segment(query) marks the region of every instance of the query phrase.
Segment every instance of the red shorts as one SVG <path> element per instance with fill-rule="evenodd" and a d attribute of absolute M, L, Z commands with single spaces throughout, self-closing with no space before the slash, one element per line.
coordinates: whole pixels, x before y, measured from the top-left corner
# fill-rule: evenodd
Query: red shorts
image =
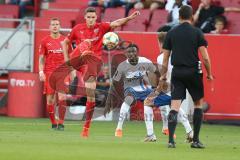
<path fill-rule="evenodd" d="M 83 73 L 85 81 L 89 79 L 90 76 L 98 77 L 97 76 L 101 69 L 102 65 L 102 60 L 98 57 L 94 55 L 92 51 L 89 51 L 89 53 L 84 55 L 81 55 L 79 50 L 77 49 L 75 49 L 71 54 L 71 58 L 70 63 L 73 68 L 82 73 Z"/>
<path fill-rule="evenodd" d="M 55 94 L 55 92 L 66 93 L 68 92 L 67 82 L 68 84 L 70 80 L 69 76 L 63 78 L 65 79 L 63 81 L 62 78 L 58 77 L 62 75 L 58 74 L 60 75 L 56 74 L 50 73 L 45 73 L 46 79 L 44 83 L 44 88 L 43 93 L 48 95 Z"/>

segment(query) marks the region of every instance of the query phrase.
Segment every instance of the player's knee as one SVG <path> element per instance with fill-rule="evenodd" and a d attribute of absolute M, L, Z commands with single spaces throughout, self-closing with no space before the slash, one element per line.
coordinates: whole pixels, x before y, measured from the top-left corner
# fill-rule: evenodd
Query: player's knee
<path fill-rule="evenodd" d="M 134 97 L 130 96 L 126 96 L 124 99 L 124 102 L 128 104 L 130 106 L 134 103 L 135 99 L 134 101 Z"/>

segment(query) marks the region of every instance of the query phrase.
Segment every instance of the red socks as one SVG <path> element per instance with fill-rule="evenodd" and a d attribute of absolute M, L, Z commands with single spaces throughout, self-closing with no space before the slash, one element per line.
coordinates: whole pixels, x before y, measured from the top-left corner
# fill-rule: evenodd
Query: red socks
<path fill-rule="evenodd" d="M 90 126 L 91 120 L 93 115 L 95 104 L 95 102 L 88 102 L 87 100 L 86 105 L 86 113 L 85 111 L 86 115 L 86 120 L 84 126 L 84 128 L 89 128 Z"/>
<path fill-rule="evenodd" d="M 59 122 L 57 123 L 62 124 L 64 123 L 64 121 L 66 110 L 66 101 L 65 100 L 63 101 L 59 101 L 59 109 L 58 107 L 59 111 L 58 109 L 59 115 Z"/>
<path fill-rule="evenodd" d="M 47 105 L 47 109 L 49 116 L 49 118 L 52 124 L 57 124 L 56 120 L 55 119 L 54 105 Z"/>

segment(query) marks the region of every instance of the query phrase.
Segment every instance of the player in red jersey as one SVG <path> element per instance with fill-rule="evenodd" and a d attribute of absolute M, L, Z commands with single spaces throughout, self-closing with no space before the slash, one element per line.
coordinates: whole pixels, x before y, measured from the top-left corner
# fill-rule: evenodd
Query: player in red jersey
<path fill-rule="evenodd" d="M 74 27 L 66 39 L 65 39 L 63 44 L 64 58 L 66 62 L 69 62 L 68 49 L 67 47 L 69 43 L 75 41 L 78 46 L 73 52 L 81 52 L 80 58 L 87 54 L 92 56 L 84 57 L 85 64 L 87 71 L 85 76 L 84 76 L 86 92 L 87 96 L 86 109 L 86 119 L 81 136 L 87 138 L 89 133 L 90 124 L 94 109 L 95 105 L 95 100 L 96 78 L 98 73 L 101 67 L 102 63 L 101 59 L 102 51 L 102 38 L 105 33 L 113 29 L 121 26 L 125 24 L 129 21 L 137 17 L 140 13 L 138 10 L 129 16 L 115 21 L 106 23 L 107 22 L 96 23 L 97 17 L 96 11 L 94 7 L 90 7 L 85 10 L 85 17 L 86 23 L 79 24 Z M 82 67 L 77 70 L 82 71 Z M 89 47 L 85 47 L 89 45 Z"/>
<path fill-rule="evenodd" d="M 50 21 L 50 25 L 49 27 L 50 31 L 50 35 L 49 35 L 42 39 L 41 44 L 39 48 L 39 76 L 41 81 L 44 81 L 44 94 L 46 94 L 47 104 L 47 112 L 48 110 L 50 120 L 52 124 L 52 129 L 64 130 L 64 124 L 63 126 L 66 109 L 65 93 L 58 93 L 56 96 L 57 80 L 53 78 L 55 80 L 50 80 L 50 77 L 54 71 L 55 70 L 61 65 L 64 63 L 64 58 L 63 54 L 62 45 L 61 43 L 63 42 L 65 38 L 64 36 L 60 34 L 60 20 L 56 18 L 52 18 Z M 55 107 L 58 98 L 59 114 L 59 120 L 58 122 L 55 118 Z"/>

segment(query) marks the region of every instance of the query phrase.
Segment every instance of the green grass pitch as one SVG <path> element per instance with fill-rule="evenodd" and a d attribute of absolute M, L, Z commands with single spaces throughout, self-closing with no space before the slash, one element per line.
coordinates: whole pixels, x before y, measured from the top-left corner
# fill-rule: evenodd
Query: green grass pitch
<path fill-rule="evenodd" d="M 65 127 L 65 131 L 54 131 L 50 130 L 50 124 L 48 119 L 25 119 L 0 117 L 0 160 L 240 160 L 240 127 L 235 126 L 211 125 L 204 124 L 202 128 L 201 137 L 202 142 L 206 145 L 206 149 L 201 150 L 197 149 L 191 149 L 189 144 L 184 142 L 185 138 L 184 129 L 180 123 L 176 129 L 177 139 L 176 138 L 177 148 L 173 149 L 167 149 L 167 137 L 161 134 L 162 122 L 155 122 L 155 132 L 158 138 L 157 143 L 144 143 L 143 139 L 146 133 L 144 122 L 126 122 L 124 126 L 124 135 L 121 139 L 113 137 L 116 124 L 116 122 L 93 122 L 91 128 L 90 137 L 87 139 L 80 138 L 80 133 L 83 122 L 73 121 L 66 121 Z"/>

